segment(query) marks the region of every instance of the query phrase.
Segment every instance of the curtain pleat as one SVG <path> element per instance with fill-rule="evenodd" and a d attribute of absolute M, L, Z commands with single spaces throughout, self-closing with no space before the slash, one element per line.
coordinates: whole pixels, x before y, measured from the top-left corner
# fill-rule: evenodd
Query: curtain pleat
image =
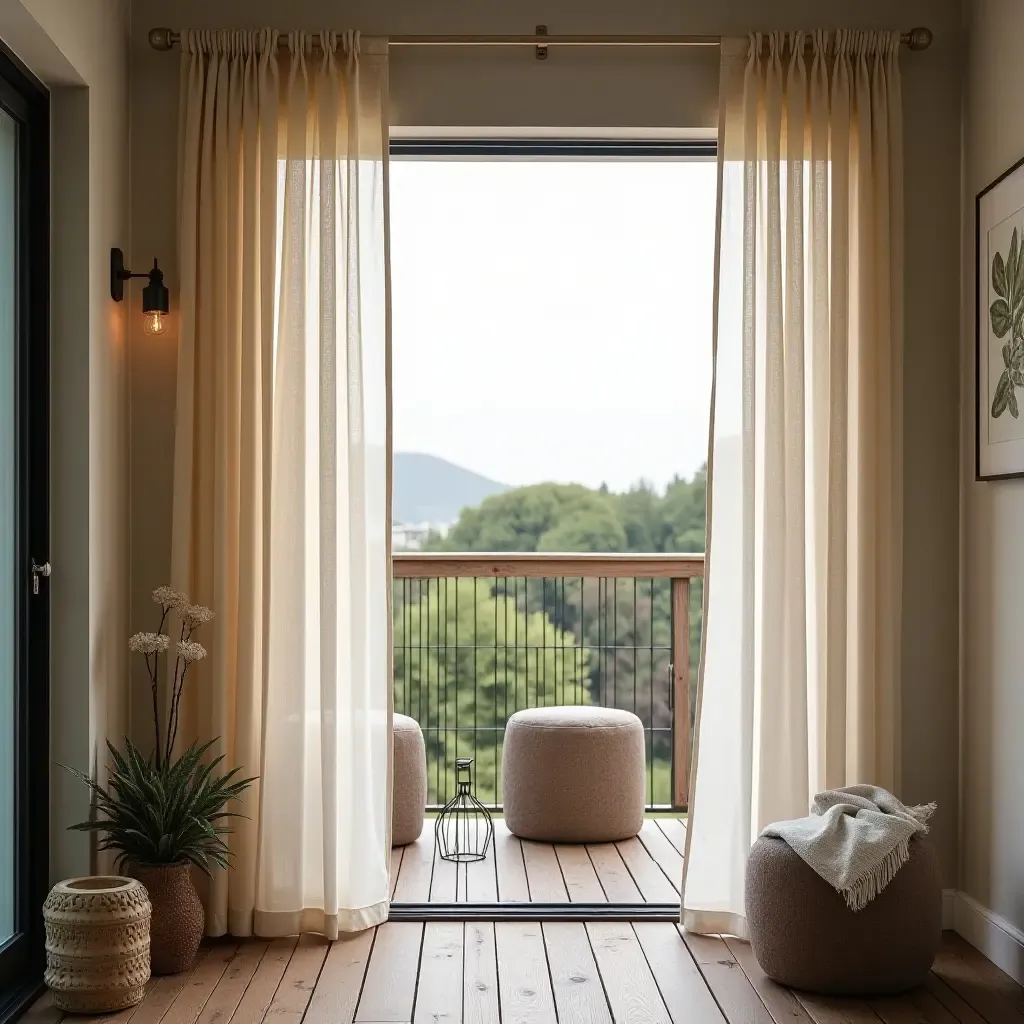
<path fill-rule="evenodd" d="M 388 335 L 385 200 L 388 125 L 386 44 L 351 33 L 291 33 L 280 55 L 277 32 L 183 32 L 179 162 L 181 301 L 172 566 L 174 584 L 216 610 L 210 655 L 188 689 L 182 717 L 184 737 L 220 737 L 216 751 L 261 780 L 244 797 L 230 840 L 234 867 L 216 874 L 206 896 L 208 933 L 274 936 L 314 930 L 332 937 L 384 921 L 388 904 L 391 679 L 390 658 Z"/>
<path fill-rule="evenodd" d="M 812 33 L 780 33 L 723 42 L 719 133 L 721 189 L 717 247 L 715 368 L 710 465 L 708 580 L 683 902 L 683 923 L 693 931 L 746 935 L 742 888 L 749 845 L 769 822 L 805 815 L 815 791 L 861 781 L 898 789 L 900 582 L 901 578 L 902 154 L 897 32 Z"/>

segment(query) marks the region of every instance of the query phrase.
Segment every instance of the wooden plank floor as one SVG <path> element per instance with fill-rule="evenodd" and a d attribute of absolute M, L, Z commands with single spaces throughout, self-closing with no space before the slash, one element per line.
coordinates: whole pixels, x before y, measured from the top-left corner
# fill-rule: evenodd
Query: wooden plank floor
<path fill-rule="evenodd" d="M 673 903 L 679 900 L 686 821 L 675 818 L 646 818 L 639 837 L 618 843 L 579 845 L 537 843 L 513 837 L 501 818 L 495 818 L 495 847 L 484 862 L 456 865 L 443 860 L 435 850 L 433 819 L 428 819 L 418 842 L 393 850 L 391 864 L 393 900 L 401 902 L 552 902 Z"/>
<path fill-rule="evenodd" d="M 431 1024 L 792 1024 L 1020 1024 L 1024 1019 L 1024 989 L 961 939 L 948 932 L 926 986 L 901 997 L 868 1000 L 824 998 L 791 991 L 773 983 L 759 970 L 747 944 L 726 938 L 685 935 L 670 923 L 581 922 L 391 922 L 347 940 L 329 943 L 316 936 L 268 941 L 216 941 L 204 949 L 190 974 L 152 980 L 140 1007 L 102 1018 L 67 1018 L 67 1022 L 134 1024 L 301 1024 L 372 1024 L 386 1021 Z M 22 1019 L 30 1024 L 57 1024 L 63 1017 L 46 995 Z"/>

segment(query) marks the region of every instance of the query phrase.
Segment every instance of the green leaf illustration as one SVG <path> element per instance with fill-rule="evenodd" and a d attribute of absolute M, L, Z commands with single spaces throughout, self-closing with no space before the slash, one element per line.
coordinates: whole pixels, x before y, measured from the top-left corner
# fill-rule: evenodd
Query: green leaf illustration
<path fill-rule="evenodd" d="M 997 252 L 992 263 L 992 286 L 997 295 L 1006 299 L 1007 293 L 1006 270 L 1001 253 Z"/>
<path fill-rule="evenodd" d="M 1007 277 L 1007 300 L 1010 304 L 1010 308 L 1015 309 L 1020 299 L 1020 292 L 1016 291 L 1017 277 L 1017 263 L 1021 253 L 1018 247 L 1017 229 L 1015 226 L 1013 235 L 1010 240 L 1010 251 L 1007 255 L 1006 273 Z"/>
<path fill-rule="evenodd" d="M 1024 275 L 1024 241 L 1017 251 L 1017 264 L 1014 270 L 1013 282 L 1008 280 L 1007 284 L 1013 286 L 1015 304 L 1020 304 L 1022 310 L 1024 307 Z M 1007 272 L 1009 277 L 1010 268 L 1007 266 Z"/>
<path fill-rule="evenodd" d="M 992 418 L 999 418 L 1007 407 L 1009 401 L 1009 397 L 1013 390 L 1008 373 L 1004 371 L 1001 375 L 997 384 L 992 403 L 991 412 Z"/>
<path fill-rule="evenodd" d="M 1008 392 L 1008 399 L 1007 406 L 1012 417 L 1015 419 L 1019 418 L 1019 410 L 1014 388 L 1011 386 Z"/>
<path fill-rule="evenodd" d="M 992 330 L 996 337 L 1000 339 L 1006 335 L 1010 328 L 1011 324 L 1011 320 L 1009 307 L 1005 299 L 1000 298 L 995 301 L 990 308 L 990 314 Z"/>

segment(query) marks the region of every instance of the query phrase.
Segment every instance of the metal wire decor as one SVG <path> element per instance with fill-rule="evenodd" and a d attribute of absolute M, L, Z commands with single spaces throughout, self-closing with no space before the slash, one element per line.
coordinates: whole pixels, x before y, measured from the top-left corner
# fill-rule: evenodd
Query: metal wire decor
<path fill-rule="evenodd" d="M 443 859 L 458 862 L 472 862 L 484 860 L 493 838 L 494 828 L 488 809 L 472 793 L 472 758 L 459 758 L 455 760 L 456 794 L 444 807 L 438 816 L 435 826 L 435 837 L 437 849 Z"/>

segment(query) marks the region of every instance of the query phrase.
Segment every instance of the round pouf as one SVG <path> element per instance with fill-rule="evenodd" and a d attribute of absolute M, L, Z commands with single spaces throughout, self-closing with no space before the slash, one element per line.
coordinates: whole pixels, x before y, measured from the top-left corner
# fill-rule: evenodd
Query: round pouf
<path fill-rule="evenodd" d="M 583 706 L 538 708 L 517 712 L 507 721 L 502 756 L 503 816 L 509 831 L 522 838 L 549 842 L 592 843 L 620 840 L 635 836 L 642 828 L 645 805 L 645 743 L 642 723 L 636 715 L 622 710 Z"/>
<path fill-rule="evenodd" d="M 815 872 L 780 838 L 761 837 L 753 844 L 747 864 L 745 887 L 746 916 L 753 953 L 767 976 L 788 987 L 831 995 L 880 995 L 902 992 L 924 983 L 940 945 L 942 923 L 941 879 L 937 855 L 928 839 L 916 838 L 910 842 L 910 857 L 880 894 L 858 912 L 850 911 L 843 897 Z"/>
<path fill-rule="evenodd" d="M 137 880 L 117 876 L 73 878 L 56 883 L 43 905 L 46 939 L 45 982 L 52 991 L 55 1004 L 65 1011 L 93 1014 L 115 1011 L 136 1005 L 142 1000 L 150 972 L 150 931 L 151 905 L 146 890 Z"/>
<path fill-rule="evenodd" d="M 425 747 L 420 726 L 413 718 L 398 714 L 393 714 L 393 795 L 392 846 L 402 846 L 416 841 L 422 832 L 427 794 L 427 781 Z"/>

